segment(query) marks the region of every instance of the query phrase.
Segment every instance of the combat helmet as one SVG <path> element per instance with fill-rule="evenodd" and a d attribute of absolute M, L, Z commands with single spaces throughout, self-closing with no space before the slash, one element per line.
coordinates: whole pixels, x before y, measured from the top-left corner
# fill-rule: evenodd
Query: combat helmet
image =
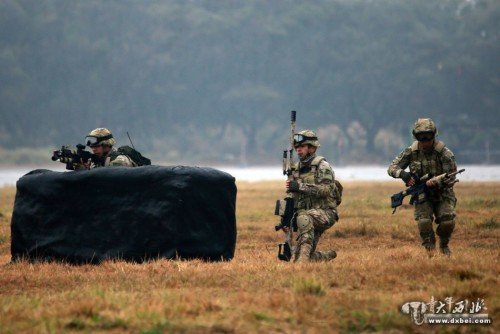
<path fill-rule="evenodd" d="M 301 145 L 308 144 L 315 147 L 320 147 L 320 143 L 317 136 L 315 132 L 311 130 L 304 130 L 294 135 L 294 146 L 296 147 Z"/>
<path fill-rule="evenodd" d="M 112 146 L 116 144 L 116 142 L 111 132 L 106 128 L 97 128 L 93 130 L 86 136 L 85 141 L 86 145 L 91 147 L 100 146 Z"/>
<path fill-rule="evenodd" d="M 415 138 L 416 139 L 420 141 L 431 140 L 438 134 L 438 132 L 434 122 L 429 118 L 420 118 L 415 122 L 412 133 Z"/>

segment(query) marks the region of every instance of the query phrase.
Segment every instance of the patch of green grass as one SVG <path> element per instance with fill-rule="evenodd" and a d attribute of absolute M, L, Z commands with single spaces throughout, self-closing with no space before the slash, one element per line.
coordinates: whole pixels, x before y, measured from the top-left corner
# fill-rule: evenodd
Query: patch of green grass
<path fill-rule="evenodd" d="M 254 318 L 259 321 L 270 322 L 272 322 L 274 319 L 270 316 L 262 312 L 254 312 L 253 315 Z"/>
<path fill-rule="evenodd" d="M 82 320 L 77 318 L 70 320 L 65 326 L 66 329 L 75 330 L 83 330 L 87 327 L 86 323 Z"/>
<path fill-rule="evenodd" d="M 321 296 L 325 295 L 325 290 L 321 284 L 311 279 L 304 279 L 297 281 L 294 286 L 295 293 L 307 295 Z"/>
<path fill-rule="evenodd" d="M 493 207 L 498 206 L 500 203 L 499 203 L 497 198 L 490 198 L 476 197 L 478 198 L 473 198 L 467 199 L 460 204 L 462 206 L 470 208 L 476 208 Z"/>
<path fill-rule="evenodd" d="M 166 320 L 161 320 L 163 321 L 159 321 L 156 323 L 154 325 L 151 329 L 144 330 L 139 333 L 143 334 L 159 334 L 171 331 L 173 327 L 171 323 L 170 322 Z"/>
<path fill-rule="evenodd" d="M 98 315 L 94 315 L 89 319 L 85 319 L 75 318 L 70 320 L 65 326 L 66 329 L 75 330 L 95 330 L 99 329 L 101 330 L 124 329 L 128 329 L 128 325 L 126 321 L 120 318 L 116 318 L 112 319 Z"/>
<path fill-rule="evenodd" d="M 482 223 L 478 225 L 479 228 L 494 229 L 495 229 L 499 228 L 500 224 L 497 222 L 495 218 L 487 218 L 489 219 L 485 219 Z"/>
<path fill-rule="evenodd" d="M 376 327 L 377 327 L 377 331 L 388 330 L 400 329 L 405 331 L 410 331 L 412 324 L 410 320 L 399 312 L 389 311 L 390 312 L 385 312 L 380 315 Z"/>
<path fill-rule="evenodd" d="M 334 236 L 338 238 L 345 238 L 347 237 L 346 233 L 343 232 L 339 230 L 334 230 Z"/>
<path fill-rule="evenodd" d="M 465 269 L 459 269 L 455 271 L 455 277 L 456 277 L 461 281 L 467 280 L 478 279 L 482 277 L 481 275 L 471 270 Z"/>
<path fill-rule="evenodd" d="M 470 244 L 471 249 L 472 248 L 481 249 L 481 248 L 486 249 L 495 249 L 498 247 L 494 244 L 491 244 L 483 242 L 474 242 Z"/>
<path fill-rule="evenodd" d="M 359 333 L 380 332 L 384 332 L 388 330 L 393 331 L 396 329 L 406 332 L 412 332 L 412 323 L 410 317 L 407 318 L 401 314 L 395 311 L 384 312 L 379 314 L 368 310 L 354 310 L 349 313 L 341 315 L 341 324 L 340 322 L 341 333 Z M 394 332 L 399 333 L 399 330 Z"/>
<path fill-rule="evenodd" d="M 359 310 L 355 310 L 350 313 L 347 319 L 341 321 L 341 325 L 342 333 L 354 333 L 371 332 L 375 332 L 377 327 L 373 324 L 369 313 L 365 311 Z"/>

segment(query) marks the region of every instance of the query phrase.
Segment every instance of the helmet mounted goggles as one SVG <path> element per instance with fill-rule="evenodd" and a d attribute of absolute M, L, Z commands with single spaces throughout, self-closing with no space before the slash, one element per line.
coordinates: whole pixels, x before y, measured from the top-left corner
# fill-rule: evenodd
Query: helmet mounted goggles
<path fill-rule="evenodd" d="M 432 141 L 435 137 L 435 133 L 430 131 L 428 131 L 424 132 L 415 133 L 415 135 L 414 135 L 418 142 L 425 142 Z"/>
<path fill-rule="evenodd" d="M 293 136 L 294 140 L 294 145 L 295 147 L 300 146 L 306 142 L 316 141 L 318 140 L 317 136 L 306 136 L 302 134 L 296 134 Z"/>
<path fill-rule="evenodd" d="M 88 136 L 85 138 L 85 142 L 86 146 L 92 147 L 99 146 L 101 142 L 109 139 L 113 138 L 113 135 L 111 134 L 108 135 L 100 137 L 94 136 Z"/>

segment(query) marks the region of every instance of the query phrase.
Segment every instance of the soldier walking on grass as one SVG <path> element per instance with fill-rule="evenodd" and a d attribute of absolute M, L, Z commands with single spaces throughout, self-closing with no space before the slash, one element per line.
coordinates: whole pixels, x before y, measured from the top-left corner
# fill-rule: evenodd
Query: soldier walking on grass
<path fill-rule="evenodd" d="M 438 132 L 434 122 L 429 118 L 421 118 L 416 121 L 412 132 L 416 141 L 409 147 L 404 150 L 393 160 L 388 169 L 388 174 L 395 178 L 401 178 L 407 186 L 412 186 L 417 183 L 422 176 L 430 173 L 434 176 L 457 171 L 456 161 L 452 151 L 448 149 L 442 141 L 435 140 Z M 451 255 L 449 243 L 455 224 L 455 215 L 456 198 L 452 187 L 453 183 L 441 183 L 430 179 L 426 182 L 427 192 L 427 199 L 423 203 L 415 202 L 414 218 L 418 223 L 419 232 L 422 240 L 422 244 L 431 256 L 435 248 L 436 239 L 432 223 L 433 219 L 437 225 L 436 232 L 440 239 L 440 251 L 447 256 Z M 404 170 L 409 166 L 409 172 Z"/>
<path fill-rule="evenodd" d="M 337 207 L 340 203 L 341 189 L 340 183 L 336 182 L 332 168 L 325 158 L 316 155 L 316 150 L 321 146 L 315 132 L 305 129 L 294 136 L 294 146 L 300 160 L 294 170 L 293 179 L 286 182 L 287 191 L 293 194 L 295 206 L 298 235 L 297 244 L 294 250 L 294 261 L 298 262 L 307 261 L 326 261 L 334 259 L 337 255 L 334 250 L 319 252 L 316 248 L 321 235 L 338 221 Z"/>

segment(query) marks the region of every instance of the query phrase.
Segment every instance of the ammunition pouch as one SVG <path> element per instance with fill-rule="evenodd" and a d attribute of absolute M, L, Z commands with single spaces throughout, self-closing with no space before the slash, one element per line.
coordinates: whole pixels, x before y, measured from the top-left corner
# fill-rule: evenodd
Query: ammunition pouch
<path fill-rule="evenodd" d="M 428 194 L 426 190 L 424 190 L 420 192 L 416 192 L 413 194 L 412 195 L 410 199 L 409 204 L 413 205 L 416 204 L 421 204 L 427 201 L 428 199 Z"/>
<path fill-rule="evenodd" d="M 282 218 L 285 214 L 286 202 L 286 200 L 277 200 L 276 203 L 275 211 L 275 215 L 281 216 Z"/>
<path fill-rule="evenodd" d="M 282 200 L 277 200 L 275 210 L 275 215 L 281 216 L 281 220 L 280 224 L 275 226 L 275 230 L 277 231 L 281 229 L 286 226 L 289 227 L 291 226 L 294 232 L 297 231 L 297 227 L 296 218 L 294 207 L 294 198 L 289 197 Z"/>

